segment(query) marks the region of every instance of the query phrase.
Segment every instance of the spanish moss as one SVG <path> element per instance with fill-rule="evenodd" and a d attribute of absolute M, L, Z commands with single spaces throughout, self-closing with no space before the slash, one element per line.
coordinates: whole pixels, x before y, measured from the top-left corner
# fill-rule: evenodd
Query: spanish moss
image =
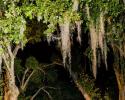
<path fill-rule="evenodd" d="M 91 19 L 89 10 L 89 6 L 87 5 L 86 4 L 87 15 L 89 22 L 90 20 L 89 27 L 90 32 L 91 46 L 93 55 L 92 62 L 92 68 L 94 77 L 96 78 L 97 70 L 97 58 L 96 55 L 97 57 L 96 53 L 96 49 L 98 45 L 96 44 L 98 43 L 96 30 L 93 22 Z"/>
<path fill-rule="evenodd" d="M 69 71 L 71 74 L 71 47 L 70 34 L 70 23 L 67 19 L 65 22 L 66 23 L 64 23 L 60 26 L 61 32 L 61 39 L 62 47 L 61 45 L 63 59 L 63 63 L 64 65 Z"/>
<path fill-rule="evenodd" d="M 77 21 L 76 23 L 77 31 L 78 37 L 77 35 L 77 40 L 81 45 L 81 21 Z"/>
<path fill-rule="evenodd" d="M 101 13 L 99 19 L 99 27 L 98 40 L 98 44 L 101 50 L 101 52 L 103 56 L 106 68 L 107 68 L 107 48 L 106 44 L 105 35 L 104 22 L 104 17 L 103 13 Z"/>

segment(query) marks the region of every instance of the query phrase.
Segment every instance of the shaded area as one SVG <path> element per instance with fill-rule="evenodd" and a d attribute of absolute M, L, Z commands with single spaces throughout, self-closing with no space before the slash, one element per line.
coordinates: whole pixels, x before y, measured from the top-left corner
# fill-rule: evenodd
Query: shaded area
<path fill-rule="evenodd" d="M 63 66 L 57 65 L 54 65 L 47 67 L 45 70 L 46 73 L 45 76 L 41 75 L 40 77 L 41 82 L 40 83 L 44 86 L 48 87 L 53 87 L 52 89 L 50 88 L 46 89 L 50 94 L 52 96 L 53 100 L 84 100 L 84 99 L 80 92 L 75 85 L 68 72 Z M 30 56 L 34 56 L 39 62 L 44 64 L 44 63 L 48 64 L 53 62 L 55 60 L 61 59 L 61 55 L 59 50 L 57 48 L 56 50 L 55 43 L 53 42 L 51 42 L 50 45 L 46 42 L 48 41 L 43 41 L 35 44 L 27 44 L 27 45 L 22 52 L 21 49 L 18 53 L 17 57 L 21 58 L 23 61 L 23 65 L 25 62 L 27 57 L 28 58 Z M 30 81 L 32 82 L 29 82 L 28 87 L 25 93 L 25 96 L 31 96 L 35 93 L 32 93 L 36 91 L 40 88 L 34 81 Z M 44 91 L 41 91 L 37 96 L 35 99 L 36 100 L 49 100 L 48 96 L 47 95 Z"/>

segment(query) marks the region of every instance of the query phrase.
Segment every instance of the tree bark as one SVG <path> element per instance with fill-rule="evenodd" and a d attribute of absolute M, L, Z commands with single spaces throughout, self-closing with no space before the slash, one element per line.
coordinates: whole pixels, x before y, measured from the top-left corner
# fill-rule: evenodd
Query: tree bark
<path fill-rule="evenodd" d="M 3 56 L 5 68 L 4 75 L 3 80 L 4 78 L 4 91 L 3 100 L 17 100 L 19 93 L 18 87 L 17 87 L 15 82 L 14 67 L 14 56 L 10 56 L 10 57 L 6 55 Z"/>
<path fill-rule="evenodd" d="M 17 100 L 19 93 L 19 91 L 15 83 L 15 79 L 13 70 L 8 71 L 6 70 L 4 74 L 4 84 L 5 82 L 4 89 L 4 95 L 3 100 Z"/>
<path fill-rule="evenodd" d="M 3 78 L 4 84 L 3 91 L 4 89 L 3 94 L 3 100 L 17 100 L 18 99 L 19 91 L 18 87 L 17 87 L 15 82 L 14 67 L 14 58 L 15 58 L 17 53 L 19 49 L 19 45 L 17 45 L 13 51 L 12 53 L 12 49 L 11 45 L 7 45 L 5 49 L 5 51 L 2 55 L 3 61 L 5 63 L 3 63 L 5 67 Z"/>
<path fill-rule="evenodd" d="M 78 81 L 76 75 L 72 72 L 71 76 L 76 86 L 83 96 L 85 100 L 91 100 L 91 99 L 90 95 L 86 92 L 84 88 Z"/>
<path fill-rule="evenodd" d="M 119 100 L 125 100 L 125 85 L 122 90 L 119 90 Z"/>
<path fill-rule="evenodd" d="M 125 85 L 124 81 L 123 76 L 119 71 L 118 69 L 114 68 L 117 81 L 119 90 L 119 100 L 125 100 Z"/>
<path fill-rule="evenodd" d="M 83 88 L 83 86 L 82 86 L 78 83 L 79 82 L 74 80 L 75 83 L 78 89 L 81 93 L 85 99 L 86 100 L 91 100 L 91 99 L 90 95 L 86 92 L 85 91 Z"/>

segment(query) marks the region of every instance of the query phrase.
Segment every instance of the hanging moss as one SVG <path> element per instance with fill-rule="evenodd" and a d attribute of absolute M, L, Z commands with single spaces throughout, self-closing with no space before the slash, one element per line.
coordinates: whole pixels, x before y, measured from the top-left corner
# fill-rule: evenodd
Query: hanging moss
<path fill-rule="evenodd" d="M 106 34 L 105 31 L 104 27 L 105 29 L 104 20 L 104 14 L 102 13 L 100 13 L 99 22 L 99 27 L 98 40 L 98 44 L 101 49 L 101 52 L 103 56 L 106 67 L 107 69 L 107 49 L 105 35 Z M 97 31 L 98 31 L 98 30 L 97 29 Z"/>
<path fill-rule="evenodd" d="M 100 62 L 101 58 L 104 59 L 104 62 L 107 69 L 107 48 L 105 35 L 106 35 L 105 31 L 105 27 L 104 22 L 105 21 L 103 12 L 101 12 L 98 18 L 96 23 L 93 22 L 95 21 L 91 18 L 90 14 L 89 7 L 90 6 L 86 5 L 87 15 L 87 17 L 89 21 L 89 25 L 88 25 L 90 32 L 91 47 L 93 52 L 92 65 L 93 74 L 96 79 L 97 69 L 97 61 Z M 97 60 L 97 52 L 96 48 L 97 49 L 100 48 L 101 50 L 101 54 L 103 55 L 100 59 L 100 56 Z"/>
<path fill-rule="evenodd" d="M 64 66 L 68 68 L 68 69 L 71 74 L 71 46 L 70 33 L 70 23 L 66 17 L 64 23 L 60 25 L 61 35 L 61 43 L 62 43 L 61 47 L 62 51 L 63 61 Z"/>
<path fill-rule="evenodd" d="M 97 42 L 97 35 L 95 27 L 93 21 L 91 19 L 89 10 L 89 6 L 87 5 L 86 4 L 87 16 L 88 20 L 90 21 L 89 24 L 90 35 L 91 43 L 91 47 L 93 52 L 92 65 L 93 74 L 96 79 L 97 69 L 97 60 L 96 55 L 97 57 L 96 53 L 96 49 L 98 45 L 97 44 L 98 40 Z"/>

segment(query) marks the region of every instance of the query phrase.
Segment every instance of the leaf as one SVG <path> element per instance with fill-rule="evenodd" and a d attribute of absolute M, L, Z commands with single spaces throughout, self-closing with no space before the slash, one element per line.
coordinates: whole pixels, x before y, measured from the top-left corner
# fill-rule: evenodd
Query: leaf
<path fill-rule="evenodd" d="M 30 57 L 26 59 L 25 67 L 26 66 L 28 68 L 32 69 L 36 69 L 39 65 L 39 63 L 35 57 L 31 56 Z"/>

